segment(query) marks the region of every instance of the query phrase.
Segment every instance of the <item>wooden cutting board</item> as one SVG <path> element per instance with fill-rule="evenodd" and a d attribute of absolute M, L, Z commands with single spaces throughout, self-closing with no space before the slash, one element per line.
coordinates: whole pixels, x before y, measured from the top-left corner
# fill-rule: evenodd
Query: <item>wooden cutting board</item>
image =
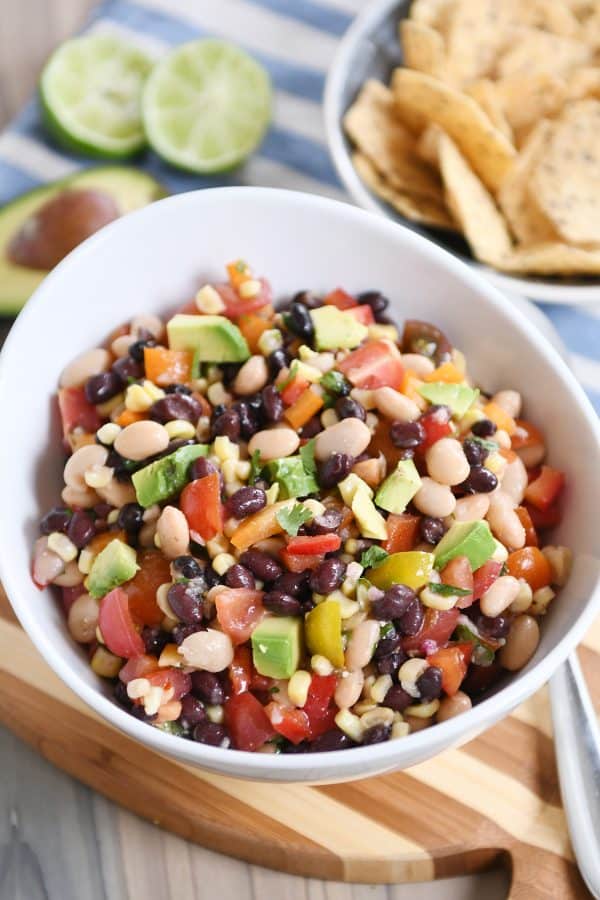
<path fill-rule="evenodd" d="M 215 775 L 169 760 L 128 739 L 90 712 L 45 664 L 17 622 L 0 587 L 0 721 L 54 764 L 103 794 L 158 825 L 209 848 L 285 872 L 326 879 L 386 883 L 426 880 L 477 871 L 500 862 L 512 870 L 511 900 L 567 900 L 590 897 L 574 864 L 561 803 L 552 740 L 548 698 L 545 688 L 499 724 L 459 750 L 451 750 L 408 771 L 341 785 L 313 787 L 246 782 Z M 579 653 L 597 708 L 600 704 L 600 621 L 596 622 Z"/>

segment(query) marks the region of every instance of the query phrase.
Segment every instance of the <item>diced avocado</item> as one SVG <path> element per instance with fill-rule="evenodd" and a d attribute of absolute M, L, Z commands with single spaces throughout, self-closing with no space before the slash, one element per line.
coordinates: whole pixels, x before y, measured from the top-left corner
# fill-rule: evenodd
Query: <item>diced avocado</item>
<path fill-rule="evenodd" d="M 87 590 L 94 598 L 101 598 L 114 588 L 134 577 L 139 568 L 136 562 L 136 550 L 118 539 L 114 539 L 96 556 L 86 581 Z"/>
<path fill-rule="evenodd" d="M 379 507 L 395 514 L 403 513 L 411 499 L 415 496 L 421 485 L 421 479 L 412 459 L 399 461 L 396 468 L 388 478 L 380 486 L 375 498 L 375 502 Z"/>
<path fill-rule="evenodd" d="M 382 590 L 386 590 L 395 584 L 404 584 L 417 590 L 429 583 L 434 565 L 434 554 L 420 551 L 406 551 L 392 554 L 379 565 L 370 569 L 365 573 L 365 577 L 375 586 Z"/>
<path fill-rule="evenodd" d="M 238 327 L 225 317 L 216 315 L 193 315 L 177 314 L 167 324 L 169 347 L 174 350 L 185 350 L 194 352 L 193 370 L 196 371 L 200 362 L 226 363 L 243 362 L 249 358 L 250 352 L 246 341 Z"/>
<path fill-rule="evenodd" d="M 266 469 L 271 482 L 277 482 L 280 488 L 278 496 L 281 500 L 290 498 L 303 497 L 318 491 L 318 486 L 313 476 L 305 470 L 303 459 L 299 456 L 271 460 L 267 465 Z"/>
<path fill-rule="evenodd" d="M 351 314 L 332 306 L 323 306 L 310 312 L 315 332 L 315 343 L 317 350 L 344 349 L 352 349 L 358 346 L 368 335 L 368 329 Z"/>
<path fill-rule="evenodd" d="M 479 390 L 472 388 L 465 384 L 438 382 L 422 384 L 418 389 L 419 394 L 433 404 L 445 405 L 449 407 L 455 417 L 461 418 L 473 404 L 479 395 Z"/>
<path fill-rule="evenodd" d="M 329 660 L 334 667 L 341 669 L 344 665 L 344 652 L 342 640 L 341 625 L 342 621 L 340 604 L 334 599 L 323 601 L 307 614 L 305 622 L 305 632 L 307 647 L 311 655 L 320 655 Z"/>
<path fill-rule="evenodd" d="M 183 488 L 188 479 L 188 472 L 190 464 L 199 457 L 208 455 L 208 445 L 195 444 L 181 447 L 169 455 L 149 464 L 132 475 L 132 480 L 136 493 L 138 503 L 145 508 L 165 500 L 177 493 Z"/>
<path fill-rule="evenodd" d="M 302 646 L 302 622 L 300 618 L 286 617 L 270 617 L 265 619 L 256 627 L 251 636 L 254 666 L 260 675 L 277 679 L 289 678 L 298 668 Z"/>
<path fill-rule="evenodd" d="M 368 495 L 369 499 L 373 497 L 373 492 L 369 485 L 355 473 L 351 473 L 337 485 L 345 504 L 350 507 L 356 493 L 359 489 Z"/>
<path fill-rule="evenodd" d="M 354 494 L 351 506 L 354 517 L 363 537 L 380 540 L 387 540 L 387 529 L 385 520 L 376 508 L 370 496 L 363 488 L 359 488 Z"/>
<path fill-rule="evenodd" d="M 492 557 L 496 549 L 496 542 L 491 533 L 488 523 L 482 520 L 470 522 L 458 522 L 452 525 L 434 550 L 436 568 L 441 569 L 456 556 L 466 556 L 469 560 L 472 570 L 476 570 Z"/>

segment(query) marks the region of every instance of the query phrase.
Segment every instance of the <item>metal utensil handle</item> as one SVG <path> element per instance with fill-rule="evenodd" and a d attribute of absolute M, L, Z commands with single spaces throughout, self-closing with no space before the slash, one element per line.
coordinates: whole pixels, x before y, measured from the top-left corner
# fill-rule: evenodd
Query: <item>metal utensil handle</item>
<path fill-rule="evenodd" d="M 571 839 L 581 873 L 589 889 L 595 898 L 600 898 L 600 729 L 577 657 L 574 652 L 556 672 L 550 681 L 550 693 L 557 760 L 559 769 L 562 798 L 567 817 Z"/>

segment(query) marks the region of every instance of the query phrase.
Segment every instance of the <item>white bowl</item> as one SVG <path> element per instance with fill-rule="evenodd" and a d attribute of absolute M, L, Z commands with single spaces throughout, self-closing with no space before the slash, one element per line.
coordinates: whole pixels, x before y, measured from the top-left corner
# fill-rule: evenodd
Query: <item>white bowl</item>
<path fill-rule="evenodd" d="M 474 260 L 462 238 L 440 230 L 431 230 L 407 220 L 367 187 L 357 173 L 351 161 L 351 146 L 343 131 L 342 119 L 366 79 L 373 78 L 388 83 L 392 70 L 403 62 L 398 37 L 399 21 L 407 17 L 412 0 L 372 0 L 354 21 L 340 42 L 328 74 L 325 92 L 324 107 L 325 124 L 329 148 L 339 176 L 356 203 L 368 210 L 401 223 L 443 246 L 474 267 L 500 289 L 543 302 L 576 305 L 600 300 L 600 279 L 591 277 L 586 279 L 556 279 L 533 276 L 517 277 L 497 271 Z"/>
<path fill-rule="evenodd" d="M 598 423 L 587 399 L 563 361 L 530 324 L 475 272 L 411 231 L 347 205 L 314 196 L 259 188 L 225 188 L 179 195 L 154 204 L 113 223 L 76 250 L 47 277 L 14 325 L 0 358 L 0 404 L 4 425 L 0 456 L 0 575 L 19 619 L 50 666 L 98 714 L 141 743 L 178 760 L 230 775 L 278 781 L 340 781 L 411 766 L 449 747 L 470 740 L 539 688 L 580 640 L 598 608 L 599 546 L 597 515 L 600 508 Z M 541 646 L 528 667 L 467 714 L 397 741 L 335 753 L 274 756 L 219 749 L 173 737 L 136 720 L 113 703 L 105 686 L 91 671 L 84 653 L 71 641 L 61 613 L 49 590 L 39 592 L 30 581 L 29 564 L 40 513 L 58 499 L 62 463 L 53 395 L 61 369 L 75 354 L 102 341 L 113 327 L 141 312 L 168 312 L 192 296 L 203 279 L 222 277 L 224 263 L 240 255 L 271 279 L 277 298 L 308 287 L 324 291 L 340 284 L 354 292 L 377 287 L 391 298 L 397 318 L 414 317 L 436 321 L 467 354 L 471 370 L 486 391 L 512 385 L 523 393 L 528 414 L 547 431 L 550 461 L 568 473 L 567 513 L 555 539 L 576 549 L 577 559 L 573 575 L 543 623 Z"/>

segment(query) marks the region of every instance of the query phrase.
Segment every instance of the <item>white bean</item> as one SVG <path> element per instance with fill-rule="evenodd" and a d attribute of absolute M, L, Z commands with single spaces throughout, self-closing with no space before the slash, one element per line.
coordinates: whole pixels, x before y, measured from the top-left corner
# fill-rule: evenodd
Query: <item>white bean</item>
<path fill-rule="evenodd" d="M 522 406 L 522 399 L 519 392 L 512 390 L 501 390 L 493 396 L 492 401 L 502 408 L 511 418 L 515 419 L 519 417 Z"/>
<path fill-rule="evenodd" d="M 39 585 L 44 587 L 51 583 L 65 568 L 65 563 L 59 556 L 52 551 L 48 549 L 48 539 L 44 536 L 37 540 L 34 547 L 33 568 L 32 572 L 34 581 Z"/>
<path fill-rule="evenodd" d="M 357 418 L 350 417 L 343 420 L 327 428 L 316 436 L 315 443 L 315 458 L 320 461 L 325 461 L 334 453 L 341 453 L 355 458 L 365 451 L 371 440 L 371 433 L 367 425 Z"/>
<path fill-rule="evenodd" d="M 401 360 L 404 368 L 412 370 L 419 378 L 423 378 L 430 374 L 434 371 L 435 367 L 434 363 L 427 357 L 421 354 L 402 354 Z"/>
<path fill-rule="evenodd" d="M 498 578 L 481 597 L 480 606 L 484 615 L 493 618 L 498 616 L 513 603 L 520 591 L 520 585 L 518 580 L 510 575 L 505 575 Z"/>
<path fill-rule="evenodd" d="M 354 629 L 350 638 L 346 652 L 345 659 L 346 668 L 352 671 L 363 669 L 371 660 L 380 632 L 380 627 L 378 622 L 373 620 L 365 620 Z"/>
<path fill-rule="evenodd" d="M 189 545 L 189 528 L 186 517 L 181 510 L 173 506 L 165 506 L 157 522 L 156 531 L 161 550 L 167 558 L 174 559 L 185 554 Z"/>
<path fill-rule="evenodd" d="M 82 490 L 85 490 L 87 486 L 84 477 L 86 470 L 96 465 L 103 466 L 108 456 L 108 450 L 104 447 L 98 444 L 89 444 L 81 447 L 74 452 L 68 459 L 64 469 L 64 481 L 68 486 Z"/>
<path fill-rule="evenodd" d="M 461 714 L 472 708 L 472 703 L 470 697 L 462 691 L 458 691 L 452 696 L 444 697 L 440 702 L 440 706 L 437 713 L 437 723 L 442 722 Z"/>
<path fill-rule="evenodd" d="M 107 486 L 97 488 L 97 493 L 104 501 L 119 509 L 127 503 L 136 502 L 136 492 L 131 483 L 120 482 L 113 477 Z"/>
<path fill-rule="evenodd" d="M 234 652 L 232 642 L 227 635 L 214 629 L 207 629 L 206 631 L 196 632 L 185 639 L 180 645 L 178 649 L 179 654 L 183 656 L 185 664 L 191 667 L 215 673 L 227 668 L 232 663 Z"/>
<path fill-rule="evenodd" d="M 114 442 L 114 447 L 121 456 L 134 461 L 140 461 L 159 453 L 167 448 L 169 443 L 169 435 L 163 424 L 149 420 L 143 420 L 129 424 L 119 432 Z"/>
<path fill-rule="evenodd" d="M 111 362 L 111 355 L 106 349 L 100 348 L 96 348 L 79 355 L 67 365 L 61 374 L 59 381 L 60 387 L 82 387 L 91 376 L 105 372 L 109 369 Z"/>
<path fill-rule="evenodd" d="M 81 489 L 67 485 L 63 489 L 61 495 L 63 501 L 68 507 L 90 508 L 96 505 L 99 501 L 99 497 L 95 490 L 88 487 Z"/>
<path fill-rule="evenodd" d="M 254 454 L 258 449 L 261 458 L 264 462 L 271 460 L 286 457 L 291 455 L 295 452 L 299 445 L 300 439 L 297 433 L 290 428 L 284 426 L 261 431 L 256 433 L 250 440 L 248 444 L 248 451 L 250 455 Z"/>
<path fill-rule="evenodd" d="M 444 518 L 454 512 L 456 505 L 456 500 L 449 486 L 441 484 L 426 476 L 421 479 L 421 486 L 413 499 L 414 505 L 425 515 L 437 518 Z"/>
<path fill-rule="evenodd" d="M 82 583 L 84 576 L 80 570 L 75 560 L 71 560 L 66 564 L 63 572 L 53 579 L 52 584 L 62 587 L 73 587 Z"/>
<path fill-rule="evenodd" d="M 130 328 L 132 334 L 139 340 L 141 331 L 147 331 L 151 333 L 156 340 L 160 340 L 164 332 L 164 324 L 160 318 L 152 314 L 142 314 L 137 316 L 132 320 Z"/>
<path fill-rule="evenodd" d="M 507 464 L 501 479 L 501 489 L 503 493 L 510 497 L 514 505 L 517 506 L 521 504 L 528 484 L 528 478 L 527 471 L 521 459 L 517 456 L 512 461 Z"/>
<path fill-rule="evenodd" d="M 480 520 L 484 519 L 489 509 L 490 499 L 488 494 L 482 494 L 480 493 L 466 496 L 457 500 L 454 514 L 455 520 L 463 522 Z"/>
<path fill-rule="evenodd" d="M 258 392 L 266 385 L 269 377 L 269 373 L 267 363 L 265 359 L 262 355 L 256 355 L 250 357 L 242 366 L 238 372 L 233 383 L 233 389 L 237 395 L 248 396 Z"/>
<path fill-rule="evenodd" d="M 526 538 L 525 530 L 519 518 L 514 509 L 512 499 L 501 490 L 496 490 L 490 496 L 490 506 L 486 517 L 492 531 L 498 540 L 508 548 L 514 550 L 522 548 L 525 544 Z"/>
<path fill-rule="evenodd" d="M 338 681 L 334 695 L 334 700 L 340 709 L 349 708 L 353 706 L 360 698 L 364 682 L 364 674 L 361 668 L 344 674 Z"/>
<path fill-rule="evenodd" d="M 502 666 L 510 671 L 516 671 L 524 667 L 534 654 L 539 643 L 540 635 L 538 623 L 533 617 L 526 615 L 520 615 L 513 622 L 506 639 L 506 643 L 499 653 L 499 660 Z"/>
<path fill-rule="evenodd" d="M 459 484 L 467 478 L 470 472 L 470 466 L 459 440 L 446 437 L 435 442 L 426 452 L 425 459 L 429 475 L 438 483 L 451 486 Z"/>
<path fill-rule="evenodd" d="M 388 386 L 376 388 L 373 392 L 373 397 L 376 407 L 382 415 L 393 420 L 404 422 L 414 421 L 419 418 L 421 411 L 415 402 L 403 394 Z"/>
<path fill-rule="evenodd" d="M 114 339 L 111 345 L 111 352 L 118 358 L 122 358 L 128 355 L 129 349 L 133 343 L 137 340 L 135 336 L 129 333 L 123 334 Z"/>
<path fill-rule="evenodd" d="M 571 572 L 573 564 L 573 554 L 569 547 L 562 546 L 548 545 L 542 548 L 542 552 L 550 565 L 552 574 L 552 584 L 561 587 L 565 585 Z"/>
<path fill-rule="evenodd" d="M 90 594 L 84 593 L 74 601 L 69 610 L 67 622 L 70 633 L 74 640 L 80 643 L 90 643 L 95 637 L 99 614 L 99 604 Z"/>

